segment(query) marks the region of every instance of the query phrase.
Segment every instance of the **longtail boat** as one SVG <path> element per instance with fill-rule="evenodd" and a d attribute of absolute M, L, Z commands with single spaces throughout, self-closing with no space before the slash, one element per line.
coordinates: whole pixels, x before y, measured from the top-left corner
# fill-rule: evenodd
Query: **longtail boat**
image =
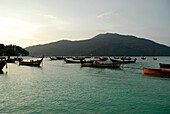
<path fill-rule="evenodd" d="M 109 59 L 113 62 L 126 63 L 135 63 L 137 59 L 136 58 L 133 60 L 122 60 L 124 61 L 112 59 L 111 58 Z"/>
<path fill-rule="evenodd" d="M 143 70 L 144 74 L 148 74 L 161 75 L 169 75 L 170 77 L 170 70 L 159 69 L 155 69 L 143 68 Z"/>
<path fill-rule="evenodd" d="M 146 60 L 146 57 L 142 56 L 141 57 L 142 60 Z"/>
<path fill-rule="evenodd" d="M 157 60 L 157 58 L 153 58 L 153 60 Z"/>
<path fill-rule="evenodd" d="M 72 57 L 73 60 L 84 60 L 86 58 L 82 57 Z"/>
<path fill-rule="evenodd" d="M 99 57 L 99 60 L 104 61 L 108 60 L 108 58 L 104 57 Z"/>
<path fill-rule="evenodd" d="M 106 68 L 120 68 L 121 63 L 97 63 L 99 64 L 93 63 L 84 63 L 80 65 L 83 67 L 93 67 Z"/>
<path fill-rule="evenodd" d="M 49 55 L 50 60 L 56 60 L 58 59 L 50 56 Z"/>
<path fill-rule="evenodd" d="M 131 57 L 121 57 L 121 60 L 131 60 Z"/>
<path fill-rule="evenodd" d="M 62 56 L 57 56 L 56 59 L 59 60 L 64 60 L 66 58 Z"/>
<path fill-rule="evenodd" d="M 119 57 L 114 57 L 114 59 L 119 59 Z"/>
<path fill-rule="evenodd" d="M 50 57 L 50 60 L 62 60 L 66 57 L 62 57 L 58 56 L 57 57 L 53 58 L 55 57 Z"/>
<path fill-rule="evenodd" d="M 88 61 L 84 60 L 70 60 L 65 58 L 64 61 L 67 63 L 93 63 L 95 61 L 91 60 Z"/>
<path fill-rule="evenodd" d="M 170 64 L 159 63 L 160 67 L 163 68 L 170 68 Z"/>
<path fill-rule="evenodd" d="M 80 60 L 70 60 L 65 58 L 64 61 L 67 63 L 81 63 Z"/>
<path fill-rule="evenodd" d="M 28 61 L 20 61 L 19 64 L 20 65 L 35 66 L 40 66 L 40 65 L 43 60 L 44 56 L 40 59 L 42 60 L 35 60 L 37 61 L 32 60 Z"/>
<path fill-rule="evenodd" d="M 0 70 L 1 72 L 6 63 L 6 58 L 5 57 L 1 57 L 0 60 Z"/>

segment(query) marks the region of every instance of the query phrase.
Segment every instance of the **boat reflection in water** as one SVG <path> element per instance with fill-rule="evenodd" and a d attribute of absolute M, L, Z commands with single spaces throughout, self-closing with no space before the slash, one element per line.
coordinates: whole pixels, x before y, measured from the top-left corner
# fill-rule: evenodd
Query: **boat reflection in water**
<path fill-rule="evenodd" d="M 84 67 L 93 67 L 106 68 L 120 68 L 121 63 L 117 62 L 109 63 L 105 63 L 101 62 L 103 63 L 97 61 L 96 62 L 90 63 L 82 63 L 81 66 Z"/>

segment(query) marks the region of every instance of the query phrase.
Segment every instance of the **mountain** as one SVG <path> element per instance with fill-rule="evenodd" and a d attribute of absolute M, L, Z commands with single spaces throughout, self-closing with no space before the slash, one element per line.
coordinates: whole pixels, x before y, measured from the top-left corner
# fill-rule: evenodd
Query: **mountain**
<path fill-rule="evenodd" d="M 48 44 L 40 45 L 33 46 L 25 48 L 26 50 L 30 52 L 30 55 L 49 55 L 64 56 L 68 56 L 73 55 L 71 56 L 82 55 L 94 55 L 103 56 L 101 55 L 110 56 L 126 56 L 124 55 L 131 56 L 147 56 L 145 55 L 152 56 L 157 55 L 165 56 L 170 55 L 170 47 L 154 42 L 153 41 L 142 38 L 138 38 L 134 36 L 128 35 L 123 35 L 108 33 L 104 34 L 100 34 L 96 36 L 91 39 L 85 40 L 76 41 L 62 40 L 57 42 L 53 42 Z"/>
<path fill-rule="evenodd" d="M 25 56 L 29 55 L 29 52 L 22 48 L 22 47 L 14 45 L 9 45 L 5 46 L 4 44 L 0 44 L 0 55 L 4 55 L 9 56 L 7 55 L 14 56 L 15 56 L 19 54 L 19 53 L 23 55 L 27 55 Z"/>

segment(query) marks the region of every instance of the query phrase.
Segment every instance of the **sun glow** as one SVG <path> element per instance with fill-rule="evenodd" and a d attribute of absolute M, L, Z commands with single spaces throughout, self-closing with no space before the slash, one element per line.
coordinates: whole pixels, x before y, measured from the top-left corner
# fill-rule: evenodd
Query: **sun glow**
<path fill-rule="evenodd" d="M 30 32 L 33 32 L 36 28 L 36 27 L 28 23 L 15 19 L 0 17 L 0 35 L 2 36 L 6 36 L 17 37 L 15 36 L 19 37 L 28 36 Z"/>
<path fill-rule="evenodd" d="M 4 43 L 6 45 L 10 44 L 21 45 L 29 43 L 28 42 L 28 41 L 24 39 L 30 39 L 32 38 L 32 34 L 38 29 L 38 26 L 31 24 L 27 22 L 22 21 L 17 19 L 4 17 L 0 17 L 0 43 Z"/>

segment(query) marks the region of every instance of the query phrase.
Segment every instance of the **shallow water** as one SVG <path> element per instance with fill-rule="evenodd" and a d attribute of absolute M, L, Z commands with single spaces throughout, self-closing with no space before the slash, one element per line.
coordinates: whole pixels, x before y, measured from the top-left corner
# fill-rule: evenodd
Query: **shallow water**
<path fill-rule="evenodd" d="M 0 113 L 83 113 L 87 114 L 92 113 L 170 113 L 170 78 L 153 77 L 149 75 L 144 75 L 142 69 L 143 67 L 154 68 L 159 68 L 159 62 L 167 63 L 168 61 L 170 64 L 170 57 L 158 57 L 158 60 L 154 61 L 153 57 L 149 57 L 145 60 L 141 60 L 138 56 L 136 64 L 125 64 L 123 68 L 118 69 L 104 68 L 97 68 L 81 67 L 80 64 L 65 64 L 62 60 L 56 61 L 51 61 L 48 59 L 43 60 L 43 67 L 37 67 L 21 66 L 14 64 L 8 64 L 8 69 L 4 68 L 2 73 L 0 73 Z"/>

